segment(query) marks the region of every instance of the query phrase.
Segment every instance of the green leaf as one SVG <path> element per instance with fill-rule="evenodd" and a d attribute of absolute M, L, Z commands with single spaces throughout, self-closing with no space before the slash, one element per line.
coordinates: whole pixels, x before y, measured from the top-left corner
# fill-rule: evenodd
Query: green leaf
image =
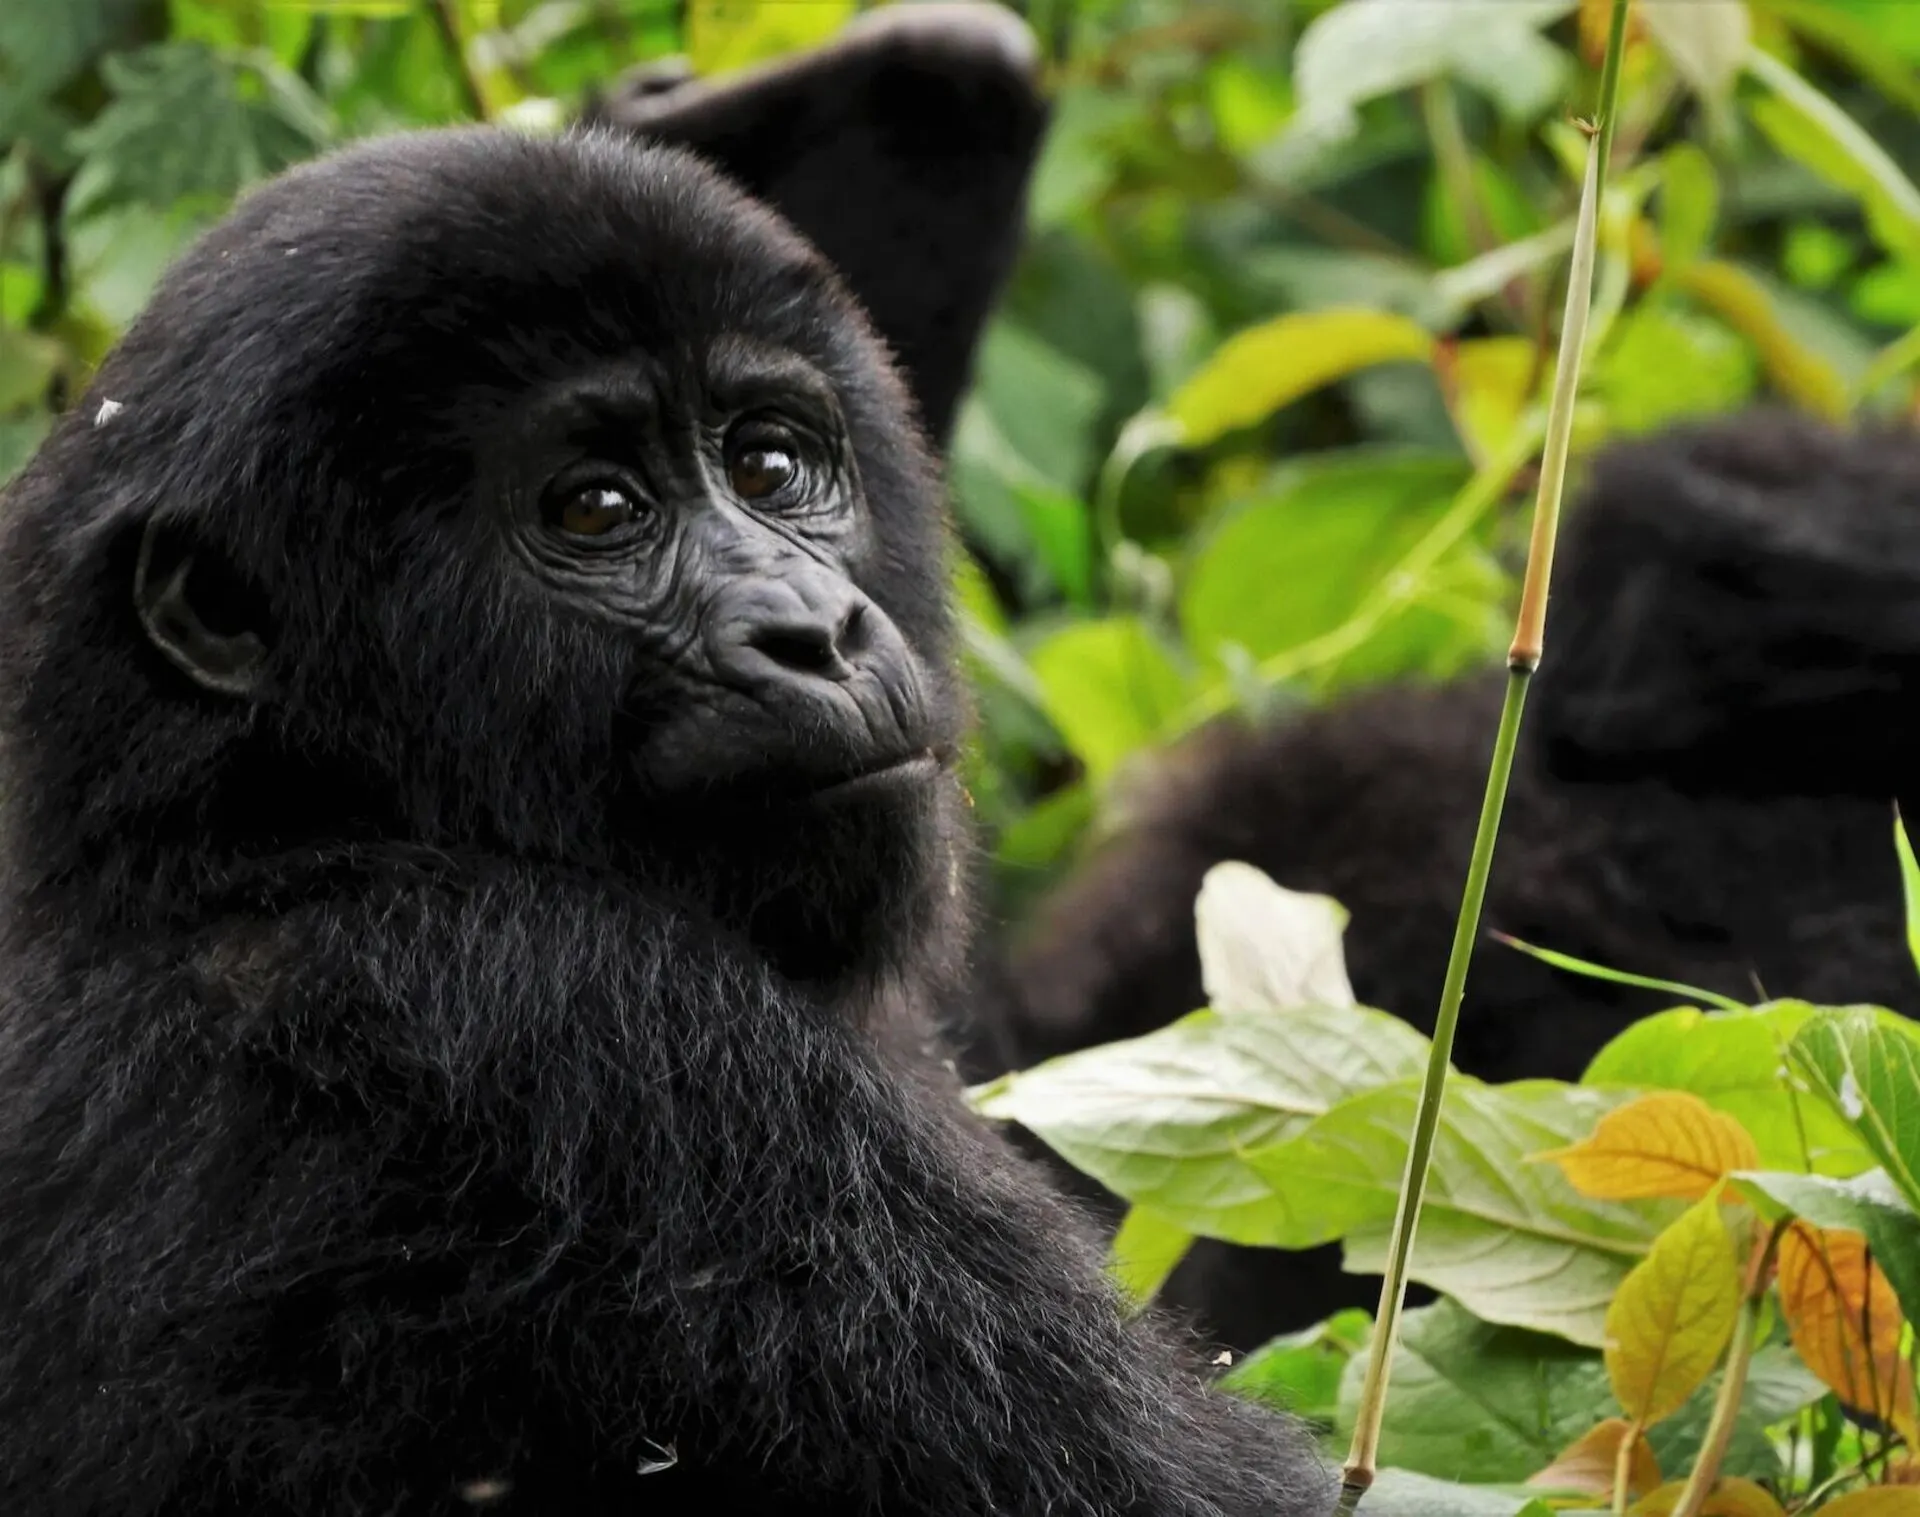
<path fill-rule="evenodd" d="M 1338 1417 L 1341 1386 L 1347 1366 L 1365 1346 L 1372 1332 L 1372 1316 L 1365 1309 L 1350 1308 L 1315 1326 L 1275 1338 L 1239 1362 L 1219 1382 L 1223 1389 L 1330 1426 Z"/>
<path fill-rule="evenodd" d="M 1842 1176 L 1857 1173 L 1874 1161 L 1843 1119 L 1806 1094 L 1795 1091 L 1785 1077 L 1787 1044 L 1816 1013 L 1807 1003 L 1787 1001 L 1744 1010 L 1708 1012 L 1684 1007 L 1644 1018 L 1623 1030 L 1595 1056 L 1582 1078 L 1582 1085 L 1629 1090 L 1673 1089 L 1691 1092 L 1715 1108 L 1737 1118 L 1753 1136 L 1766 1167 L 1781 1169 L 1812 1168 L 1815 1172 Z"/>
<path fill-rule="evenodd" d="M 1137 1206 L 1129 1209 L 1109 1248 L 1108 1274 L 1132 1302 L 1149 1303 L 1188 1252 L 1194 1240 L 1192 1233 L 1149 1209 Z"/>
<path fill-rule="evenodd" d="M 1895 256 L 1920 253 L 1920 193 L 1891 156 L 1837 105 L 1778 59 L 1756 49 L 1748 55 L 1748 69 L 1772 91 L 1771 97 L 1753 100 L 1748 108 L 1753 119 L 1778 150 L 1860 201 L 1873 235 Z"/>
<path fill-rule="evenodd" d="M 1417 1074 L 1425 1066 L 1427 1041 L 1398 1018 L 1361 1008 L 1298 1007 L 1282 1013 L 1195 1013 L 1150 1035 L 1069 1054 L 1002 1079 L 976 1094 L 976 1105 L 989 1119 L 1018 1121 L 1070 1162 L 1117 1194 L 1199 1234 L 1245 1243 L 1300 1247 L 1326 1242 L 1338 1232 L 1329 1213 L 1291 1208 L 1277 1198 L 1241 1155 L 1294 1133 L 1349 1094 Z"/>
<path fill-rule="evenodd" d="M 691 0 L 686 9 L 685 31 L 688 55 L 701 75 L 726 72 L 811 47 L 826 40 L 857 14 L 856 0 L 807 0 L 799 5 L 788 0 Z"/>
<path fill-rule="evenodd" d="M 1790 1213 L 1823 1228 L 1847 1229 L 1865 1234 L 1874 1259 L 1885 1272 L 1909 1321 L 1920 1320 L 1920 1219 L 1884 1171 L 1876 1168 L 1848 1180 L 1780 1172 L 1745 1173 L 1736 1178 L 1743 1189 L 1779 1204 Z"/>
<path fill-rule="evenodd" d="M 1442 1111 L 1411 1275 L 1454 1298 L 1484 1320 L 1545 1332 L 1594 1346 L 1602 1342 L 1604 1312 L 1615 1290 L 1676 1208 L 1667 1202 L 1597 1202 L 1581 1197 L 1554 1166 L 1531 1161 L 1539 1154 L 1580 1141 L 1622 1097 L 1547 1080 L 1494 1086 L 1456 1078 Z M 1419 1087 L 1411 1080 L 1344 1100 L 1289 1140 L 1244 1155 L 1244 1161 L 1272 1187 L 1277 1206 L 1291 1216 L 1318 1219 L 1345 1234 L 1347 1268 L 1367 1274 L 1382 1270 Z"/>
<path fill-rule="evenodd" d="M 1920 969 L 1920 863 L 1916 860 L 1911 841 L 1902 819 L 1896 810 L 1895 825 L 1895 842 L 1902 883 L 1907 942 L 1910 956 Z"/>
<path fill-rule="evenodd" d="M 1484 1323 L 1455 1302 L 1444 1301 L 1405 1313 L 1392 1367 L 1392 1390 L 1381 1432 L 1381 1462 L 1443 1479 L 1517 1484 L 1544 1466 L 1595 1422 L 1608 1397 L 1605 1371 L 1595 1354 L 1557 1338 Z M 1366 1362 L 1358 1356 L 1350 1363 L 1341 1394 L 1342 1432 L 1352 1429 Z"/>
<path fill-rule="evenodd" d="M 65 352 L 57 339 L 33 332 L 0 325 L 0 413 L 44 403 L 52 377 L 62 366 Z"/>
<path fill-rule="evenodd" d="M 0 486 L 4 486 L 30 459 L 51 426 L 53 417 L 46 412 L 30 412 L 19 418 L 0 418 Z"/>
<path fill-rule="evenodd" d="M 1230 513 L 1200 542 L 1183 577 L 1178 610 L 1187 642 L 1202 659 L 1222 664 L 1230 647 L 1258 661 L 1301 647 L 1346 625 L 1378 592 L 1389 575 L 1453 504 L 1467 470 L 1457 455 L 1365 451 L 1324 455 L 1278 470 L 1272 492 Z M 1504 643 L 1507 580 L 1478 537 L 1470 536 L 1447 552 L 1421 582 L 1409 584 L 1398 608 L 1349 652 L 1315 671 L 1323 688 L 1370 682 L 1406 673 L 1445 677 L 1477 663 Z"/>
<path fill-rule="evenodd" d="M 1817 1012 L 1795 1036 L 1790 1049 L 1793 1064 L 1807 1075 L 1818 1093 L 1857 1133 L 1911 1208 L 1920 1209 L 1920 1039 L 1905 1026 L 1893 1023 L 1892 1014 L 1868 1007 Z"/>
<path fill-rule="evenodd" d="M 1253 424 L 1301 396 L 1364 368 L 1388 362 L 1428 360 L 1434 345 L 1430 333 L 1410 320 L 1387 312 L 1353 308 L 1287 314 L 1232 336 L 1170 399 L 1165 410 L 1187 446 L 1202 447 L 1229 432 Z"/>
<path fill-rule="evenodd" d="M 1713 244 L 1713 230 L 1720 216 L 1720 183 L 1711 158 L 1690 142 L 1678 142 L 1661 155 L 1661 260 L 1668 272 L 1696 262 Z"/>
<path fill-rule="evenodd" d="M 1826 1396 L 1827 1388 L 1808 1370 L 1788 1344 L 1780 1343 L 1759 1347 L 1750 1363 L 1738 1413 L 1722 1463 L 1722 1474 L 1753 1479 L 1774 1479 L 1780 1474 L 1780 1458 L 1768 1431 Z M 1704 1443 L 1709 1430 L 1722 1372 L 1711 1377 L 1678 1412 L 1646 1432 L 1647 1442 L 1663 1470 L 1671 1472 L 1690 1468 Z"/>
<path fill-rule="evenodd" d="M 1364 1517 L 1553 1517 L 1551 1506 L 1528 1491 L 1487 1486 L 1455 1484 L 1406 1471 L 1389 1468 L 1380 1470 L 1361 1507 Z"/>
<path fill-rule="evenodd" d="M 1752 398 L 1758 382 L 1758 363 L 1753 350 L 1722 323 L 1703 316 L 1654 304 L 1641 304 L 1619 319 L 1594 376 L 1595 387 L 1607 403 L 1611 422 L 1625 432 L 1651 432 L 1683 418 L 1737 410 Z"/>
<path fill-rule="evenodd" d="M 114 95 L 110 104 L 75 140 L 87 157 L 84 201 L 89 208 L 132 201 L 161 207 L 198 196 L 224 201 L 244 187 L 316 152 L 333 130 L 325 108 L 300 79 L 266 59 L 255 69 L 193 43 L 171 43 L 105 59 L 102 71 Z"/>
<path fill-rule="evenodd" d="M 1106 778 L 1123 758 L 1168 734 L 1184 707 L 1187 684 L 1165 649 L 1143 622 L 1131 617 L 1074 623 L 1048 637 L 1030 651 L 1028 661 L 1041 688 L 1048 715 L 1096 782 Z"/>
<path fill-rule="evenodd" d="M 42 99 L 52 96 L 102 50 L 123 37 L 145 8 L 145 0 L 13 0 L 0 8 L 0 98 L 27 91 Z"/>

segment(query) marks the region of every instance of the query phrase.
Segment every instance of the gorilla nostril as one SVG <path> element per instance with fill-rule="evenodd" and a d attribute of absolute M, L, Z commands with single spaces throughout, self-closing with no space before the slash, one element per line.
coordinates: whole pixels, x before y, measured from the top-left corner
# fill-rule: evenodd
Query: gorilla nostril
<path fill-rule="evenodd" d="M 755 628 L 749 639 L 751 646 L 776 664 L 797 672 L 813 674 L 830 674 L 841 664 L 835 638 L 825 625 L 777 624 Z"/>
<path fill-rule="evenodd" d="M 847 612 L 835 641 L 835 648 L 839 655 L 849 660 L 856 659 L 867 647 L 870 641 L 869 624 L 866 603 L 860 602 L 853 605 Z"/>

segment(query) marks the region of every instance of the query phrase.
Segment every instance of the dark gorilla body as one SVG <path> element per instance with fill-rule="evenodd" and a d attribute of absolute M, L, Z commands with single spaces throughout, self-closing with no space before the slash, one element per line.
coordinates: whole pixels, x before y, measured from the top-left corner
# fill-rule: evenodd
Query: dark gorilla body
<path fill-rule="evenodd" d="M 7 496 L 1 556 L 0 857 L 0 1499 L 34 1517 L 381 1517 L 437 1512 L 1318 1514 L 1331 1505 L 1326 1473 L 1296 1428 L 1211 1392 L 1151 1327 L 1121 1327 L 1089 1242 L 1022 1164 L 959 1112 L 951 1080 L 922 1052 L 920 1018 L 962 956 L 958 792 L 945 763 L 957 734 L 936 485 L 896 380 L 837 281 L 792 232 L 685 157 L 596 139 L 550 144 L 455 132 L 378 143 L 291 174 L 254 195 L 170 274 L 148 311 Z"/>
<path fill-rule="evenodd" d="M 1548 653 L 1532 696 L 1490 886 L 1486 926 L 1590 961 L 1746 999 L 1788 994 L 1833 1004 L 1866 1001 L 1920 1013 L 1920 993 L 1903 937 L 1891 802 L 1920 815 L 1920 446 L 1907 435 L 1845 436 L 1793 415 L 1759 413 L 1618 447 L 1602 457 L 1567 532 L 1549 620 Z M 1018 1068 L 1057 1053 L 1146 1032 L 1203 1003 L 1191 908 L 1206 869 L 1227 858 L 1250 861 L 1290 888 L 1331 893 L 1351 910 L 1346 946 L 1356 996 L 1431 1030 L 1501 697 L 1499 676 L 1437 688 L 1392 688 L 1259 730 L 1233 724 L 1200 735 L 1145 787 L 1132 823 L 1048 902 L 986 1000 L 987 1065 Z M 1484 1079 L 1577 1078 L 1598 1048 L 1631 1021 L 1679 998 L 1562 972 L 1495 942 L 1476 951 L 1456 1047 L 1457 1066 Z M 1346 1305 L 1372 1305 L 1377 1284 L 1339 1273 L 1337 1249 L 1293 1255 L 1201 1245 L 1170 1283 L 1167 1296 L 1226 1344 L 1245 1348 Z"/>

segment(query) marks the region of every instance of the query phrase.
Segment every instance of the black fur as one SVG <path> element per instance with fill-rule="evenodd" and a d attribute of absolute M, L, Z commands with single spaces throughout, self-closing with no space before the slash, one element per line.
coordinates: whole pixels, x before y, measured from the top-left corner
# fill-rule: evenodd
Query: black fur
<path fill-rule="evenodd" d="M 718 81 L 694 81 L 650 64 L 589 106 L 585 116 L 659 141 L 692 147 L 782 214 L 835 263 L 898 357 L 930 436 L 945 439 L 970 376 L 974 346 L 1021 247 L 1026 187 L 1046 127 L 1048 110 L 1037 88 L 1037 51 L 1031 34 L 1016 13 L 988 0 L 924 0 L 867 14 L 823 47 Z"/>
<path fill-rule="evenodd" d="M 1866 1000 L 1920 1013 L 1920 987 L 1905 949 L 1891 803 L 1920 798 L 1920 443 L 1907 434 L 1841 435 L 1805 418 L 1769 413 L 1687 428 L 1603 454 L 1569 530 L 1486 905 L 1487 927 L 1592 961 L 1748 999 L 1789 994 L 1835 1004 Z M 1173 754 L 1136 803 L 1143 813 L 1044 906 L 988 1003 L 989 1063 L 1016 1068 L 1054 1054 L 1147 1031 L 1202 1003 L 1191 906 L 1206 869 L 1224 859 L 1248 860 L 1291 888 L 1332 893 L 1352 911 L 1345 944 L 1358 997 L 1431 1029 L 1494 731 L 1502 678 L 1491 675 L 1444 688 L 1392 688 L 1259 730 L 1223 724 Z M 1555 971 L 1496 942 L 1476 951 L 1457 1046 L 1456 1064 L 1481 1078 L 1577 1077 L 1594 1051 L 1629 1022 L 1676 999 Z M 1168 1292 L 1229 1344 L 1247 1346 L 1344 1304 L 1372 1304 L 1373 1284 L 1338 1275 L 1332 1252 L 1286 1256 L 1202 1247 Z"/>
<path fill-rule="evenodd" d="M 960 1112 L 951 1080 L 920 1048 L 919 1011 L 960 955 L 956 788 L 948 776 L 847 805 L 649 792 L 634 776 L 619 627 L 531 596 L 492 526 L 493 459 L 529 386 L 640 356 L 686 366 L 723 330 L 787 347 L 830 378 L 850 434 L 872 536 L 851 571 L 932 672 L 934 722 L 955 723 L 937 491 L 898 382 L 837 280 L 790 230 L 684 156 L 596 137 L 547 143 L 458 131 L 361 146 L 264 187 L 178 265 L 90 391 L 6 494 L 0 569 L 0 1509 L 40 1517 L 380 1517 L 485 1509 L 517 1514 L 1323 1514 L 1332 1502 L 1325 1471 L 1297 1428 L 1213 1393 L 1151 1326 L 1121 1326 L 1090 1241 L 1022 1164 Z M 203 601 L 271 628 L 271 656 L 255 699 L 209 694 L 156 651 L 133 607 L 134 556 L 149 518 L 192 544 Z"/>

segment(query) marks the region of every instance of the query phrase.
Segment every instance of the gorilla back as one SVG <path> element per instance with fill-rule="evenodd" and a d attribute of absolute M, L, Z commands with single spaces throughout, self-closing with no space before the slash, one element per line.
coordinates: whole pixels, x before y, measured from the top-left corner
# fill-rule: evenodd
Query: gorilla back
<path fill-rule="evenodd" d="M 546 144 L 460 131 L 375 143 L 291 174 L 255 194 L 166 278 L 152 306 L 7 496 L 0 550 L 0 864 L 0 1507 L 35 1517 L 380 1517 L 432 1513 L 1318 1514 L 1332 1504 L 1326 1473 L 1297 1428 L 1212 1393 L 1151 1326 L 1122 1328 L 1079 1224 L 962 1111 L 917 1028 L 961 947 L 953 689 L 936 483 L 884 355 L 826 264 L 778 220 L 685 156 L 591 137 Z"/>

